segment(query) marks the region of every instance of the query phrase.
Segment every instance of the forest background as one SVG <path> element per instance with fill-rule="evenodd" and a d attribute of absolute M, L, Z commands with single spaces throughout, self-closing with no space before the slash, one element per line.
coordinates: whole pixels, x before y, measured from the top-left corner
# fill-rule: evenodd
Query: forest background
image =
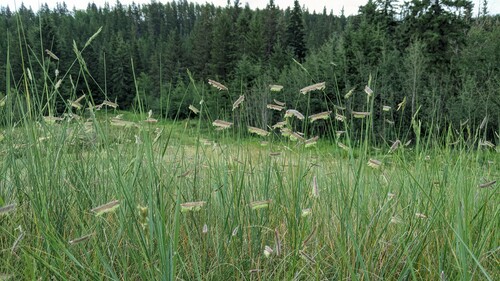
<path fill-rule="evenodd" d="M 82 94 L 90 94 L 96 103 L 106 100 L 116 101 L 123 110 L 135 109 L 139 103 L 166 119 L 184 119 L 194 115 L 187 106 L 200 104 L 202 98 L 192 87 L 202 91 L 208 114 L 215 118 L 244 120 L 253 126 L 265 128 L 280 120 L 281 113 L 269 111 L 265 106 L 274 99 L 285 101 L 290 108 L 313 113 L 329 110 L 341 110 L 347 114 L 367 108 L 363 89 L 368 82 L 375 93 L 373 134 L 375 140 L 395 139 L 401 129 L 411 127 L 417 115 L 421 123 L 421 134 L 443 135 L 450 127 L 466 135 L 474 134 L 473 129 L 486 129 L 486 138 L 494 141 L 500 120 L 500 15 L 489 15 L 486 0 L 479 14 L 474 14 L 473 2 L 462 0 L 444 1 L 414 0 L 397 7 L 392 0 L 370 0 L 353 16 L 336 16 L 331 13 L 310 13 L 296 0 L 294 7 L 279 10 L 271 0 L 265 9 L 253 10 L 236 0 L 225 7 L 181 1 L 124 6 L 117 1 L 113 7 L 90 4 L 86 10 L 69 10 L 64 3 L 53 9 L 43 5 L 36 13 L 22 5 L 16 12 L 2 6 L 0 13 L 0 79 L 5 79 L 9 70 L 10 88 L 1 83 L 0 98 L 7 92 L 13 95 L 23 95 L 23 54 L 41 63 L 29 65 L 37 90 L 31 92 L 42 105 L 48 92 L 58 83 L 53 115 L 62 115 L 67 109 L 67 100 L 74 100 Z M 102 26 L 102 32 L 81 52 L 91 81 L 83 79 L 82 68 L 74 67 L 74 42 L 79 49 Z M 312 95 L 307 103 L 299 92 L 302 87 L 319 82 L 326 82 L 325 95 Z M 206 84 L 209 78 L 225 84 L 230 90 L 220 92 Z M 241 110 L 232 112 L 232 103 L 242 94 L 247 101 Z M 270 91 L 269 84 L 284 85 L 284 90 L 277 94 Z M 12 121 L 22 115 L 12 110 L 9 117 Z M 9 103 L 24 102 L 12 97 Z M 48 115 L 49 107 L 38 113 Z M 320 125 L 316 125 L 315 132 L 322 132 Z M 190 83 L 189 73 L 196 82 Z"/>

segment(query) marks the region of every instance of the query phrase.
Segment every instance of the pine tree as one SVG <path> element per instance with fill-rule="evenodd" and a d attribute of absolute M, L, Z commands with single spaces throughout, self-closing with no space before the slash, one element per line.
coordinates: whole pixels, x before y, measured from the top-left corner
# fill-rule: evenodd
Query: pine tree
<path fill-rule="evenodd" d="M 303 62 L 307 52 L 305 40 L 304 26 L 301 7 L 298 0 L 295 0 L 293 9 L 290 16 L 287 28 L 287 46 L 291 48 L 295 58 L 300 62 Z"/>

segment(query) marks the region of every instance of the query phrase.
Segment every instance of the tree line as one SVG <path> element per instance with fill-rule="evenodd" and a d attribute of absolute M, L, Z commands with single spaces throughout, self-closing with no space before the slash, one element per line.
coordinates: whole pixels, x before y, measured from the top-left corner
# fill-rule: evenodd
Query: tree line
<path fill-rule="evenodd" d="M 422 132 L 442 134 L 451 127 L 472 134 L 467 128 L 482 128 L 490 139 L 495 137 L 500 120 L 500 16 L 488 14 L 486 0 L 478 12 L 469 0 L 411 0 L 400 6 L 393 0 L 370 0 L 353 16 L 337 16 L 325 9 L 319 13 L 309 11 L 295 1 L 294 6 L 283 9 L 270 0 L 265 9 L 252 9 L 235 0 L 222 7 L 179 0 L 166 3 L 134 4 L 126 6 L 117 1 L 114 6 L 89 4 L 85 10 L 69 10 L 63 2 L 51 10 L 44 4 L 36 13 L 22 5 L 16 12 L 4 6 L 0 10 L 0 79 L 10 82 L 2 86 L 0 98 L 8 94 L 25 95 L 22 85 L 28 67 L 35 90 L 28 93 L 42 105 L 49 101 L 50 106 L 40 107 L 45 115 L 52 107 L 55 114 L 62 114 L 68 110 L 67 101 L 87 93 L 96 103 L 104 100 L 117 101 L 121 109 L 131 109 L 140 102 L 165 118 L 193 118 L 189 105 L 199 105 L 202 99 L 208 115 L 214 119 L 238 119 L 257 127 L 265 128 L 280 120 L 283 114 L 269 110 L 266 105 L 275 99 L 286 103 L 287 107 L 311 114 L 331 110 L 349 116 L 351 111 L 364 111 L 373 106 L 373 134 L 384 139 L 393 139 L 412 126 L 412 121 L 420 120 Z M 298 93 L 301 88 L 319 82 L 325 82 L 325 90 L 305 96 Z M 367 104 L 363 90 L 368 83 L 375 94 L 373 105 Z M 207 84 L 209 78 L 228 86 L 229 91 L 220 91 Z M 245 107 L 232 111 L 232 103 L 241 95 L 245 95 Z M 270 84 L 284 85 L 281 92 L 270 92 Z M 85 42 L 101 28 L 102 32 L 86 47 Z M 75 49 L 82 52 L 80 61 L 75 57 Z"/>

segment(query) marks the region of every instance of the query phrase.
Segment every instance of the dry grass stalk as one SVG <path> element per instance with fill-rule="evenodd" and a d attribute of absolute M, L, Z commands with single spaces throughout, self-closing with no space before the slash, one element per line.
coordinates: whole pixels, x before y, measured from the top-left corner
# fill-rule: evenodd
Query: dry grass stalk
<path fill-rule="evenodd" d="M 385 118 L 385 122 L 389 124 L 390 125 L 394 125 L 395 123 L 396 122 L 386 119 Z"/>
<path fill-rule="evenodd" d="M 186 212 L 191 211 L 195 212 L 201 210 L 201 209 L 206 203 L 206 201 L 198 201 L 196 202 L 188 202 L 181 204 L 180 203 L 181 208 L 181 212 Z"/>
<path fill-rule="evenodd" d="M 187 170 L 187 171 L 176 177 L 180 178 L 183 178 L 188 176 L 191 172 L 191 170 Z"/>
<path fill-rule="evenodd" d="M 225 90 L 223 91 L 228 91 L 228 88 L 222 84 L 216 81 L 209 79 L 208 78 L 208 83 L 214 87 L 220 90 L 220 91 Z"/>
<path fill-rule="evenodd" d="M 487 188 L 492 186 L 496 184 L 497 181 L 495 180 L 493 181 L 492 181 L 480 184 L 479 187 L 480 188 Z"/>
<path fill-rule="evenodd" d="M 278 256 L 280 256 L 282 252 L 282 247 L 281 240 L 279 236 L 278 228 L 275 228 L 274 236 L 275 240 L 276 247 L 275 248 L 277 257 Z"/>
<path fill-rule="evenodd" d="M 354 118 L 358 118 L 361 119 L 366 117 L 370 115 L 370 112 L 360 112 L 352 111 L 352 113 L 354 117 Z"/>
<path fill-rule="evenodd" d="M 304 115 L 302 114 L 298 111 L 294 109 L 291 109 L 287 110 L 284 117 L 286 118 L 294 116 L 300 120 L 303 120 L 304 119 Z"/>
<path fill-rule="evenodd" d="M 274 103 L 280 106 L 284 106 L 283 107 L 287 104 L 284 102 L 282 102 L 275 99 L 273 99 Z"/>
<path fill-rule="evenodd" d="M 94 233 L 90 233 L 90 234 L 84 236 L 71 240 L 68 242 L 70 245 L 74 245 L 88 240 L 94 235 Z"/>
<path fill-rule="evenodd" d="M 284 88 L 282 87 L 284 86 L 280 85 L 271 84 L 270 86 L 269 84 L 270 90 L 271 91 L 275 92 L 279 92 Z"/>
<path fill-rule="evenodd" d="M 233 104 L 232 110 L 234 111 L 235 109 L 239 107 L 239 105 L 243 102 L 245 98 L 244 95 L 240 95 L 239 97 Z"/>
<path fill-rule="evenodd" d="M 273 201 L 270 199 L 268 200 L 254 201 L 249 204 L 249 205 L 252 210 L 256 210 L 266 208 L 270 207 L 269 206 L 269 204 Z"/>
<path fill-rule="evenodd" d="M 13 203 L 13 204 L 6 205 L 2 207 L 0 207 L 0 215 L 3 215 L 16 210 L 17 204 Z"/>
<path fill-rule="evenodd" d="M 315 122 L 314 121 L 322 119 L 325 120 L 329 118 L 332 111 L 326 111 L 324 112 L 319 113 L 312 115 L 311 115 L 307 118 L 309 118 L 311 123 Z"/>
<path fill-rule="evenodd" d="M 19 225 L 17 229 L 19 229 L 20 233 L 16 240 L 14 242 L 11 248 L 11 253 L 15 253 L 20 243 L 24 237 L 25 235 L 25 233 Z"/>
<path fill-rule="evenodd" d="M 189 107 L 189 111 L 190 110 L 195 114 L 197 114 L 201 111 L 192 105 L 189 105 L 188 109 Z"/>
<path fill-rule="evenodd" d="M 277 111 L 281 111 L 285 108 L 283 106 L 272 104 L 267 104 L 266 108 L 267 107 L 269 109 L 275 110 Z"/>
<path fill-rule="evenodd" d="M 221 129 L 226 129 L 230 128 L 233 124 L 233 123 L 221 120 L 220 120 L 216 119 L 218 120 L 213 121 L 212 125 Z"/>
<path fill-rule="evenodd" d="M 248 131 L 251 133 L 258 134 L 256 135 L 264 136 L 264 137 L 269 135 L 269 132 L 265 130 L 258 128 L 250 126 L 248 126 Z"/>
<path fill-rule="evenodd" d="M 312 91 L 319 90 L 324 90 L 326 88 L 326 84 L 325 82 L 321 82 L 321 83 L 314 84 L 303 88 L 300 91 L 300 93 L 304 94 L 304 95 Z"/>
<path fill-rule="evenodd" d="M 47 55 L 48 55 L 55 60 L 59 61 L 59 59 L 54 53 L 47 49 L 45 51 Z"/>
<path fill-rule="evenodd" d="M 336 131 L 336 136 L 337 138 L 341 136 L 347 132 L 345 131 Z"/>
<path fill-rule="evenodd" d="M 118 208 L 120 204 L 118 200 L 114 200 L 112 201 L 94 208 L 89 211 L 94 212 L 97 217 L 106 213 L 113 212 Z"/>
<path fill-rule="evenodd" d="M 315 176 L 314 175 L 312 182 L 312 196 L 316 198 L 319 198 L 319 189 L 317 181 L 317 177 Z"/>
<path fill-rule="evenodd" d="M 299 250 L 299 253 L 301 257 L 312 264 L 315 264 L 316 263 L 313 257 L 309 256 L 304 250 Z"/>
<path fill-rule="evenodd" d="M 316 229 L 315 227 L 312 231 L 302 243 L 302 247 L 306 247 L 307 243 L 313 238 L 316 231 Z"/>

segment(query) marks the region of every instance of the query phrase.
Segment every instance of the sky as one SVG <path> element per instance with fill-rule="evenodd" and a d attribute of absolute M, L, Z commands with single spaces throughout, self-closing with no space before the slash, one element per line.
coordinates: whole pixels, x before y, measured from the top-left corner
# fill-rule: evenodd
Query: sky
<path fill-rule="evenodd" d="M 310 12 L 314 11 L 321 13 L 326 6 L 328 13 L 332 10 L 335 15 L 340 15 L 340 12 L 343 6 L 346 15 L 357 14 L 359 6 L 363 5 L 369 0 L 298 0 L 302 5 L 307 7 Z M 71 10 L 75 7 L 78 9 L 85 9 L 89 3 L 93 2 L 98 6 L 103 6 L 106 1 L 112 6 L 117 0 L 1 0 L 0 6 L 9 6 L 12 11 L 15 7 L 19 7 L 23 2 L 25 6 L 32 8 L 35 12 L 41 4 L 45 3 L 49 4 L 49 8 L 54 8 L 57 3 L 65 2 L 69 10 Z M 243 6 L 248 2 L 251 8 L 264 8 L 269 1 L 270 0 L 240 0 Z M 489 5 L 488 9 L 491 14 L 500 14 L 500 0 L 489 0 Z M 287 7 L 292 7 L 294 0 L 275 0 L 275 5 L 283 9 Z M 216 5 L 225 6 L 228 0 L 189 0 L 187 1 L 201 3 L 210 2 Z M 120 0 L 120 3 L 125 5 L 134 2 L 137 4 L 151 3 L 151 0 Z M 474 11 L 476 15 L 483 0 L 472 0 L 475 4 Z M 170 0 L 155 0 L 158 2 L 168 3 Z"/>

